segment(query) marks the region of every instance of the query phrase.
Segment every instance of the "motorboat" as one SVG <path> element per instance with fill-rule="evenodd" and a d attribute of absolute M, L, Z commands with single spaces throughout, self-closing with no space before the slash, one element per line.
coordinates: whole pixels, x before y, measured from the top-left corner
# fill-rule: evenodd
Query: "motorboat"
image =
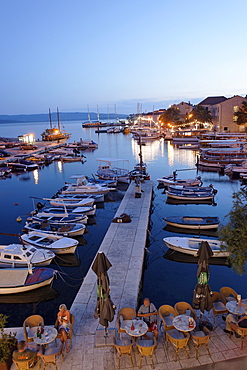
<path fill-rule="evenodd" d="M 110 188 L 107 186 L 101 186 L 103 185 L 89 183 L 87 179 L 84 175 L 74 175 L 69 178 L 76 179 L 76 184 L 69 184 L 64 187 L 61 194 L 105 194 L 109 192 L 111 190 L 115 190 L 115 188 Z"/>
<path fill-rule="evenodd" d="M 92 207 L 94 203 L 94 198 L 87 198 L 89 197 L 82 199 L 84 198 L 70 197 L 61 197 L 57 198 L 51 199 L 49 201 L 52 206 L 55 207 L 65 207 L 63 206 L 70 207 Z"/>
<path fill-rule="evenodd" d="M 55 255 L 52 251 L 48 251 L 42 250 L 32 246 L 25 246 L 21 244 L 10 244 L 8 245 L 0 245 L 0 267 L 27 267 L 28 264 L 32 264 L 34 266 L 45 266 L 49 265 L 55 256 Z"/>
<path fill-rule="evenodd" d="M 176 251 L 195 256 L 197 256 L 197 253 L 201 245 L 202 241 L 206 241 L 209 245 L 212 250 L 213 254 L 213 257 L 229 257 L 229 252 L 225 251 L 223 246 L 227 247 L 225 243 L 219 240 L 215 239 L 203 239 L 199 238 L 177 237 L 168 237 L 163 239 L 168 248 L 172 249 Z"/>
<path fill-rule="evenodd" d="M 78 223 L 87 224 L 88 217 L 86 215 L 82 214 L 81 215 L 75 214 L 70 214 L 66 211 L 67 212 L 47 212 L 41 211 L 34 215 L 29 219 L 27 220 L 31 221 L 31 220 L 42 223 L 43 222 L 48 222 L 53 223 L 53 222 L 57 223 L 61 225 L 69 223 Z"/>
<path fill-rule="evenodd" d="M 49 234 L 56 235 L 60 235 L 72 237 L 84 234 L 86 227 L 84 224 L 69 223 L 65 224 L 62 225 L 54 222 L 52 224 L 48 222 L 42 222 L 44 223 L 36 222 L 26 222 L 22 232 L 38 231 Z"/>
<path fill-rule="evenodd" d="M 68 212 L 68 214 L 76 215 L 80 216 L 79 215 L 93 216 L 95 214 L 96 210 L 96 205 L 89 207 L 69 207 L 67 206 L 66 208 Z M 60 213 L 63 214 L 64 212 L 64 208 L 62 207 L 46 207 L 42 209 L 42 212 L 47 213 L 52 213 L 54 212 L 58 214 Z"/>
<path fill-rule="evenodd" d="M 18 159 L 12 162 L 9 162 L 8 165 L 11 169 L 13 172 L 18 171 L 32 171 L 39 168 L 38 164 L 31 161 L 30 161 L 23 159 Z"/>
<path fill-rule="evenodd" d="M 203 217 L 203 216 L 199 217 L 195 216 L 171 216 L 169 217 L 165 217 L 164 219 L 168 226 L 169 225 L 175 227 L 183 228 L 188 229 L 197 229 L 201 230 L 202 229 L 204 230 L 217 229 L 219 224 L 219 218 L 217 217 L 207 216 Z"/>
<path fill-rule="evenodd" d="M 202 177 L 198 176 L 194 179 L 177 179 L 177 175 L 175 170 L 173 175 L 171 175 L 162 177 L 157 179 L 158 183 L 161 185 L 167 186 L 174 185 L 193 186 L 197 186 L 201 185 L 201 178 Z"/>
<path fill-rule="evenodd" d="M 209 200 L 213 200 L 214 196 L 214 194 L 210 191 L 200 192 L 202 191 L 194 191 L 190 190 L 188 191 L 184 189 L 185 190 L 174 190 L 170 191 L 166 190 L 165 192 L 168 198 L 169 197 L 174 199 L 183 200 L 198 201 L 198 200 L 202 201 Z"/>
<path fill-rule="evenodd" d="M 8 268 L 0 269 L 0 294 L 12 294 L 25 292 L 43 287 L 51 284 L 54 278 L 56 271 L 50 268 L 40 267 L 36 267 L 32 268 Z"/>
<path fill-rule="evenodd" d="M 28 234 L 24 234 L 20 237 L 23 243 L 28 246 L 29 245 L 33 247 L 41 248 L 47 250 L 51 251 L 57 255 L 64 254 L 73 254 L 75 251 L 79 243 L 77 240 L 59 235 L 51 234 L 38 231 L 30 231 Z"/>
<path fill-rule="evenodd" d="M 75 154 L 71 154 L 73 155 L 65 155 L 60 157 L 60 160 L 63 162 L 80 162 L 84 163 L 86 161 L 84 156 L 82 156 Z"/>
<path fill-rule="evenodd" d="M 176 185 L 172 185 L 167 187 L 168 191 L 179 191 L 183 190 L 197 192 L 211 192 L 214 194 L 216 194 L 218 192 L 217 188 L 216 190 L 212 184 L 211 184 L 207 186 L 192 186 Z"/>
<path fill-rule="evenodd" d="M 128 183 L 129 181 L 129 168 L 128 170 L 129 161 L 125 159 L 107 158 L 97 158 L 96 160 L 100 162 L 100 164 L 98 167 L 96 175 L 97 176 L 101 179 L 106 180 L 115 180 L 118 182 Z M 122 164 L 122 167 L 119 166 Z"/>

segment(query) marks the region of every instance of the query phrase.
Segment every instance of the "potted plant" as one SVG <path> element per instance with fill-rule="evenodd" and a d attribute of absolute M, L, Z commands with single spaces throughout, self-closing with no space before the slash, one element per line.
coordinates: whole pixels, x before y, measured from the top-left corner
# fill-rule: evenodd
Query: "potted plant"
<path fill-rule="evenodd" d="M 0 370 L 8 370 L 11 368 L 12 360 L 12 355 L 13 351 L 17 348 L 17 345 L 16 332 L 5 333 L 4 328 L 7 322 L 7 320 L 8 316 L 1 314 L 0 315 Z"/>

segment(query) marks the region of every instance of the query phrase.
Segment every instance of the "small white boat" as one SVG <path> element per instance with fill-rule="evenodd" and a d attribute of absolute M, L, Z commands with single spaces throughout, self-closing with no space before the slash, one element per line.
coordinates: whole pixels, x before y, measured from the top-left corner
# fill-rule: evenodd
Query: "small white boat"
<path fill-rule="evenodd" d="M 50 268 L 34 267 L 36 268 L 8 268 L 0 269 L 0 294 L 9 294 L 20 293 L 40 288 L 45 286 L 50 285 L 54 278 L 56 271 Z"/>
<path fill-rule="evenodd" d="M 10 244 L 8 245 L 0 245 L 0 267 L 23 267 L 21 266 L 27 267 L 28 264 L 32 264 L 34 266 L 45 266 L 49 265 L 55 256 L 55 255 L 52 251 L 48 251 L 42 250 L 32 246 L 24 246 L 20 244 Z"/>
<path fill-rule="evenodd" d="M 85 215 L 73 214 L 73 215 L 63 211 L 62 213 L 60 212 L 45 212 L 41 211 L 34 215 L 33 215 L 29 221 L 34 220 L 32 221 L 43 222 L 47 222 L 52 223 L 54 222 L 63 225 L 63 224 L 72 223 L 78 223 L 87 224 L 88 217 Z"/>
<path fill-rule="evenodd" d="M 107 186 L 103 186 L 98 184 L 93 184 L 89 182 L 88 181 L 84 175 L 74 175 L 69 178 L 76 179 L 76 184 L 69 184 L 64 187 L 61 194 L 105 194 L 109 192 L 111 190 L 115 190 L 114 188 L 110 188 L 106 185 Z"/>
<path fill-rule="evenodd" d="M 80 162 L 84 163 L 86 161 L 84 156 L 76 155 L 64 155 L 66 156 L 61 156 L 60 159 L 62 162 Z"/>
<path fill-rule="evenodd" d="M 97 161 L 103 162 L 103 163 L 99 165 L 97 170 L 96 177 L 97 175 L 100 179 L 107 180 L 115 180 L 119 182 L 128 183 L 129 181 L 129 161 L 125 159 L 103 158 L 98 158 Z M 119 165 L 123 165 L 120 168 Z"/>
<path fill-rule="evenodd" d="M 59 198 L 49 199 L 51 205 L 55 207 L 65 207 L 63 206 L 70 207 L 81 207 L 92 206 L 94 202 L 94 199 L 92 198 L 88 198 L 82 199 L 84 198 L 66 197 L 67 198 L 63 197 Z"/>
<path fill-rule="evenodd" d="M 96 210 L 96 205 L 89 207 L 66 207 L 69 214 L 82 215 L 91 216 L 95 214 Z M 64 212 L 64 208 L 62 207 L 46 207 L 42 209 L 42 212 L 46 213 L 54 212 L 63 214 Z"/>
<path fill-rule="evenodd" d="M 207 217 L 183 216 L 173 216 L 169 217 L 165 217 L 164 219 L 168 226 L 169 225 L 175 227 L 189 229 L 197 229 L 201 230 L 202 229 L 204 230 L 217 229 L 219 224 L 219 218 L 217 217 L 205 216 Z"/>
<path fill-rule="evenodd" d="M 166 190 L 165 192 L 167 196 L 167 197 L 180 200 L 200 201 L 211 200 L 213 200 L 214 196 L 214 195 L 211 191 L 199 192 L 188 191 L 184 190 L 174 190 L 170 191 Z"/>
<path fill-rule="evenodd" d="M 62 194 L 58 192 L 55 196 L 54 199 L 61 201 L 64 199 L 68 201 L 68 202 L 70 201 L 68 200 L 80 202 L 78 201 L 84 201 L 84 204 L 81 204 L 81 206 L 92 206 L 93 203 L 92 202 L 96 203 L 100 202 L 104 202 L 104 194 L 89 194 L 91 195 L 85 194 Z"/>
<path fill-rule="evenodd" d="M 201 177 L 199 176 L 194 179 L 178 179 L 177 180 L 176 175 L 169 175 L 171 176 L 166 176 L 157 179 L 158 183 L 165 186 L 175 185 L 192 186 L 197 186 L 201 185 Z"/>
<path fill-rule="evenodd" d="M 64 225 L 53 223 L 51 224 L 47 222 L 40 223 L 38 222 L 32 222 L 28 223 L 28 221 L 23 228 L 23 232 L 37 231 L 53 235 L 60 235 L 72 237 L 82 235 L 84 234 L 86 228 L 84 224 L 76 224 L 72 223 L 62 224 Z"/>
<path fill-rule="evenodd" d="M 221 248 L 221 246 L 225 246 L 225 243 L 219 240 L 213 239 L 187 238 L 189 237 L 168 237 L 163 239 L 163 240 L 168 247 L 169 248 L 174 250 L 180 252 L 196 256 L 199 249 L 202 241 L 207 241 L 213 253 L 213 257 L 229 257 L 229 252 L 225 251 Z"/>
<path fill-rule="evenodd" d="M 57 235 L 52 235 L 48 233 L 47 234 L 42 232 L 36 231 L 32 231 L 27 234 L 24 234 L 20 237 L 23 242 L 25 245 L 29 245 L 48 250 L 50 250 L 56 254 L 73 254 L 75 251 L 79 243 L 77 240 L 70 238 Z"/>

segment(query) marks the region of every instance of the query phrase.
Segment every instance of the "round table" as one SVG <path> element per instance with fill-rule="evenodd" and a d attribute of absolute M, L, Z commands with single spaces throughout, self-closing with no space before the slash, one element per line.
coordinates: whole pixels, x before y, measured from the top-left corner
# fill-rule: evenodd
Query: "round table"
<path fill-rule="evenodd" d="M 39 328 L 37 325 L 33 339 L 35 343 L 41 345 L 42 347 L 42 351 L 44 352 L 46 346 L 53 341 L 57 337 L 57 333 L 58 333 L 56 328 L 48 326 L 44 326 L 44 332 L 41 336 L 41 338 L 38 338 L 37 335 L 37 329 Z"/>
<path fill-rule="evenodd" d="M 142 320 L 139 320 L 136 319 L 132 320 L 124 320 L 121 325 L 121 329 L 123 329 L 127 332 L 126 333 L 130 335 L 130 336 L 137 337 L 144 335 L 148 331 L 148 327 L 146 323 Z M 131 330 L 132 322 L 134 326 L 134 330 Z"/>
<path fill-rule="evenodd" d="M 191 317 L 185 314 L 183 314 L 176 316 L 173 320 L 173 326 L 178 330 L 184 332 L 189 332 L 195 329 L 196 325 L 195 320 Z M 189 320 L 193 320 L 193 327 L 190 327 L 189 324 Z"/>
<path fill-rule="evenodd" d="M 226 303 L 226 307 L 229 312 L 234 314 L 238 316 L 244 315 L 246 308 L 240 305 L 239 305 L 237 301 L 229 301 Z"/>

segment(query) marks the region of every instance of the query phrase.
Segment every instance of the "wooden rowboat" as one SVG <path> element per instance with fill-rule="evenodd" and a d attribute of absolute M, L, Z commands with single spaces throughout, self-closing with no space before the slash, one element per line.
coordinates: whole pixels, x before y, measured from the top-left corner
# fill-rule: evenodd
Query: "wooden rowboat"
<path fill-rule="evenodd" d="M 202 229 L 206 230 L 211 229 L 217 229 L 219 224 L 219 219 L 220 218 L 216 217 L 207 216 L 203 217 L 180 216 L 173 216 L 169 217 L 163 218 L 168 225 L 175 227 L 183 228 L 188 229 Z"/>

